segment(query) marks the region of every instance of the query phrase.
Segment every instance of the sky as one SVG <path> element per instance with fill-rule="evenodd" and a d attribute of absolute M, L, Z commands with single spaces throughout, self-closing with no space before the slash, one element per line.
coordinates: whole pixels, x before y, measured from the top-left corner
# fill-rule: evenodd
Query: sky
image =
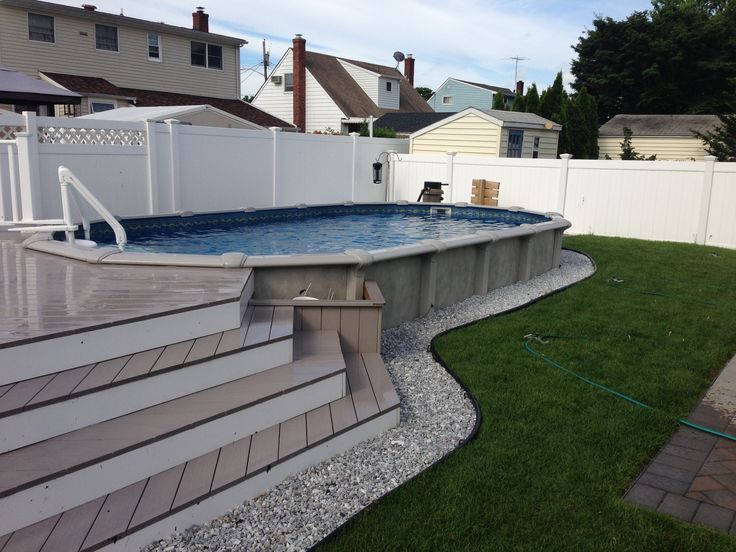
<path fill-rule="evenodd" d="M 393 53 L 397 50 L 415 57 L 415 86 L 425 86 L 434 90 L 450 77 L 514 89 L 515 57 L 526 58 L 518 62 L 518 79 L 542 89 L 550 85 L 560 70 L 568 87 L 573 78 L 569 66 L 575 54 L 571 47 L 599 15 L 621 20 L 633 12 L 649 9 L 651 0 L 604 0 L 582 1 L 556 0 L 363 0 L 286 0 L 254 1 L 210 0 L 190 5 L 180 0 L 85 0 L 95 4 L 99 10 L 144 19 L 191 28 L 191 14 L 197 5 L 203 5 L 210 16 L 210 32 L 242 38 L 249 42 L 241 50 L 241 80 L 243 95 L 253 95 L 263 82 L 262 65 L 262 42 L 265 38 L 273 68 L 299 32 L 305 37 L 307 50 L 394 67 Z M 79 7 L 83 1 L 55 0 L 59 3 Z"/>

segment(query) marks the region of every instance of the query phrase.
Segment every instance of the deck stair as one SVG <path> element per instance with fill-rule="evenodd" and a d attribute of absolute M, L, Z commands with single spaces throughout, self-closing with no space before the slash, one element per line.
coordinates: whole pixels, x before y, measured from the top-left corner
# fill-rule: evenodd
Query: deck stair
<path fill-rule="evenodd" d="M 177 319 L 182 310 L 162 311 L 152 318 L 141 317 L 67 331 L 1 344 L 5 359 L 41 355 L 43 366 L 21 379 L 31 361 L 20 366 L 2 364 L 0 390 L 0 552 L 28 551 L 133 550 L 190 525 L 208 521 L 306 467 L 338 453 L 398 423 L 399 401 L 380 357 L 380 302 L 364 302 L 373 308 L 360 311 L 355 305 L 321 302 L 303 308 L 286 301 L 252 301 L 252 274 L 245 273 L 236 297 L 191 307 L 193 314 Z M 116 344 L 112 327 L 130 343 Z M 170 326 L 185 328 L 180 339 Z M 54 371 L 53 354 L 61 360 Z"/>

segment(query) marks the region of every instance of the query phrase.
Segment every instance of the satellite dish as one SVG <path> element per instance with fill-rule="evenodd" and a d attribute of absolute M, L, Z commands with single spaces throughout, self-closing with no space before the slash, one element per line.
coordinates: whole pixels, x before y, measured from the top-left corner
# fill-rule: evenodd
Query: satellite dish
<path fill-rule="evenodd" d="M 394 51 L 393 57 L 397 62 L 398 63 L 404 61 L 405 57 L 405 56 L 402 52 L 398 51 L 396 51 L 395 53 Z"/>

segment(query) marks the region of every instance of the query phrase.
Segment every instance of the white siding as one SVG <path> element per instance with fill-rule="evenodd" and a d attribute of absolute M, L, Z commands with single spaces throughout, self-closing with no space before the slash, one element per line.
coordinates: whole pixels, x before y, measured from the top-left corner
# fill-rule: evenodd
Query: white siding
<path fill-rule="evenodd" d="M 379 78 L 377 74 L 349 63 L 343 60 L 337 59 L 350 75 L 366 93 L 374 103 L 379 104 Z"/>
<path fill-rule="evenodd" d="M 95 49 L 95 25 L 93 21 L 55 14 L 55 44 L 28 40 L 27 11 L 0 5 L 0 64 L 9 66 L 36 77 L 39 71 L 44 71 L 105 78 L 117 86 L 225 98 L 238 98 L 240 73 L 237 61 L 237 47 L 222 45 L 223 57 L 223 70 L 191 66 L 191 40 L 182 36 L 160 33 L 162 62 L 148 60 L 147 30 L 119 25 L 118 30 L 118 53 Z"/>
<path fill-rule="evenodd" d="M 253 105 L 289 123 L 293 123 L 293 92 L 284 92 L 284 75 L 287 73 L 293 73 L 293 53 L 292 49 L 288 49 L 281 61 L 270 76 L 281 76 L 281 84 L 273 84 L 270 77 L 252 101 Z"/>
<path fill-rule="evenodd" d="M 499 157 L 499 145 L 501 130 L 499 126 L 471 113 L 453 121 L 445 124 L 411 140 L 410 153 L 441 153 L 452 151 L 468 155 L 482 155 Z"/>
<path fill-rule="evenodd" d="M 323 132 L 329 129 L 340 133 L 342 119 L 346 117 L 340 109 L 308 70 L 306 72 L 306 132 L 311 132 L 318 131 Z"/>
<path fill-rule="evenodd" d="M 647 157 L 655 154 L 658 160 L 702 160 L 707 153 L 704 148 L 701 140 L 690 137 L 656 137 L 634 136 L 631 143 L 636 152 Z M 605 159 L 606 154 L 612 159 L 620 161 L 622 137 L 601 137 L 598 141 L 600 159 Z"/>
<path fill-rule="evenodd" d="M 386 77 L 380 77 L 378 89 L 378 101 L 377 105 L 381 108 L 388 109 L 399 109 L 400 105 L 400 98 L 399 94 L 400 90 L 400 80 Z M 391 91 L 386 91 L 386 83 L 391 83 Z"/>

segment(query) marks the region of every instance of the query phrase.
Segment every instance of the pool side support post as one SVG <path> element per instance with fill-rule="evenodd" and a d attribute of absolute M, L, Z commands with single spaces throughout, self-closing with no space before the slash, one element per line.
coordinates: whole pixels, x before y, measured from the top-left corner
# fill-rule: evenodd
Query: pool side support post
<path fill-rule="evenodd" d="M 429 314 L 436 303 L 437 289 L 437 255 L 447 250 L 447 245 L 440 240 L 425 240 L 420 243 L 432 246 L 435 250 L 421 256 L 421 265 L 419 307 L 418 318 Z"/>
<path fill-rule="evenodd" d="M 488 235 L 489 241 L 481 244 L 476 247 L 476 265 L 475 270 L 474 293 L 480 295 L 487 293 L 489 290 L 490 268 L 492 248 L 494 243 L 498 240 L 498 235 L 492 231 L 487 232 L 478 232 L 479 234 Z"/>
<path fill-rule="evenodd" d="M 346 288 L 346 300 L 359 300 L 363 299 L 363 292 L 365 281 L 365 268 L 373 263 L 373 256 L 367 251 L 359 249 L 350 249 L 345 251 L 345 254 L 351 256 L 357 260 L 357 264 L 352 265 L 348 269 Z"/>

